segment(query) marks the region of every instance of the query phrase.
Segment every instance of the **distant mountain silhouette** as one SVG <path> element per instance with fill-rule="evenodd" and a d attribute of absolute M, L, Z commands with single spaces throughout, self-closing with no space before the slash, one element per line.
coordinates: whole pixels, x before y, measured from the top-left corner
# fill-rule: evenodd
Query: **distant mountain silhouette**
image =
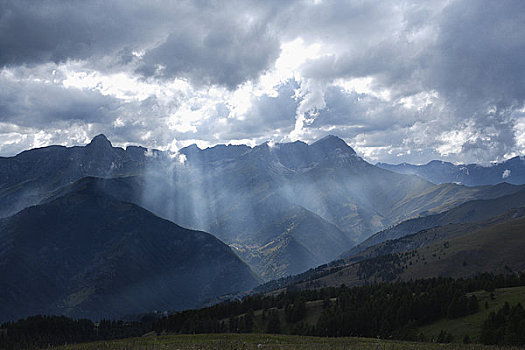
<path fill-rule="evenodd" d="M 423 165 L 414 165 L 406 163 L 395 165 L 384 163 L 375 164 L 379 167 L 399 173 L 417 175 L 436 184 L 447 183 L 457 183 L 469 186 L 492 185 L 504 182 L 518 185 L 525 184 L 525 159 L 518 156 L 503 162 L 494 164 L 487 166 L 481 166 L 476 164 L 460 165 L 455 165 L 451 163 L 435 160 Z"/>

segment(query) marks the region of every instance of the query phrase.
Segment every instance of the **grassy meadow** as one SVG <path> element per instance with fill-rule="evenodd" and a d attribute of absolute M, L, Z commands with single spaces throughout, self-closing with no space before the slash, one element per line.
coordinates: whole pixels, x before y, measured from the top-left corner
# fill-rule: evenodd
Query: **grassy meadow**
<path fill-rule="evenodd" d="M 506 347 L 486 346 L 474 344 L 467 345 L 461 344 L 442 344 L 407 342 L 362 338 L 326 338 L 284 335 L 252 334 L 202 334 L 200 335 L 179 335 L 147 336 L 120 340 L 70 345 L 45 349 L 62 350 L 193 350 L 199 349 L 210 350 L 226 349 L 231 350 L 257 350 L 261 349 L 286 350 L 300 349 L 323 350 L 354 350 L 415 350 L 419 349 L 426 350 L 445 350 L 464 349 L 468 350 L 487 349 L 503 349 L 510 350 L 519 348 Z"/>

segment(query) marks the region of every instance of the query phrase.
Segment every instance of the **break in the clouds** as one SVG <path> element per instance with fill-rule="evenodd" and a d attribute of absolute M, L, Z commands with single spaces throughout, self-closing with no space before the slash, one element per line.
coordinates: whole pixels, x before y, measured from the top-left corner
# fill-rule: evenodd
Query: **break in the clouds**
<path fill-rule="evenodd" d="M 116 145 L 141 144 L 148 147 L 174 150 L 193 142 L 202 147 L 220 143 L 247 143 L 252 145 L 266 141 L 313 140 L 330 133 L 342 137 L 362 155 L 372 161 L 421 163 L 437 158 L 458 162 L 490 162 L 525 153 L 525 4 L 521 1 L 391 1 L 375 2 L 353 1 L 143 1 L 13 1 L 0 1 L 0 155 L 11 155 L 28 148 L 54 144 L 82 144 L 97 133 L 105 133 Z"/>

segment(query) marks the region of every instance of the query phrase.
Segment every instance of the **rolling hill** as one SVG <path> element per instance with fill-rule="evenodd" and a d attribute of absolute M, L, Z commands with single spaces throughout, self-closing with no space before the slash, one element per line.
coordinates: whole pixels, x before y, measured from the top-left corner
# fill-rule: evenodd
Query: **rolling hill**
<path fill-rule="evenodd" d="M 273 293 L 289 288 L 310 289 L 331 286 L 336 287 L 340 285 L 355 286 L 373 282 L 390 282 L 398 280 L 411 280 L 435 277 L 451 277 L 456 278 L 469 277 L 486 272 L 500 274 L 525 271 L 525 263 L 522 252 L 525 246 L 525 207 L 510 209 L 503 214 L 481 221 L 456 224 L 447 224 L 420 231 L 403 237 L 382 242 L 355 253 L 347 258 L 334 261 L 303 273 L 267 283 L 256 288 L 256 292 Z"/>
<path fill-rule="evenodd" d="M 482 221 L 497 216 L 502 215 L 513 208 L 517 208 L 525 206 L 525 189 L 521 191 L 491 199 L 482 199 L 469 201 L 447 211 L 437 214 L 425 216 L 408 220 L 382 231 L 378 232 L 343 255 L 343 257 L 349 257 L 380 243 L 416 233 L 423 230 L 450 224 L 473 223 Z M 505 184 L 498 185 L 492 189 L 497 189 L 503 194 L 509 186 Z"/>

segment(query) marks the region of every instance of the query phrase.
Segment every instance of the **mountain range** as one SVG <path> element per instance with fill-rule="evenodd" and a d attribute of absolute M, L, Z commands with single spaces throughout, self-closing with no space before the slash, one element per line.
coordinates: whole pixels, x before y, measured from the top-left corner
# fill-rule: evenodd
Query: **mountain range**
<path fill-rule="evenodd" d="M 36 313 L 57 313 L 80 317 L 118 317 L 125 314 L 194 307 L 207 300 L 225 294 L 249 290 L 260 282 L 293 275 L 343 257 L 344 266 L 380 256 L 363 253 L 372 247 L 426 230 L 453 224 L 481 223 L 476 228 L 484 227 L 483 219 L 495 217 L 523 205 L 524 182 L 513 179 L 514 184 L 503 182 L 494 185 L 468 186 L 451 183 L 435 184 L 417 175 L 397 173 L 366 162 L 340 138 L 331 135 L 310 144 L 299 141 L 291 143 L 266 143 L 253 147 L 242 145 L 218 145 L 204 150 L 192 144 L 175 154 L 136 146 L 114 147 L 104 135 L 97 135 L 88 145 L 73 147 L 53 146 L 25 151 L 14 157 L 0 158 L 0 293 L 7 302 L 0 311 L 8 319 Z M 519 170 L 512 168 L 511 174 L 520 175 Z"/>
<path fill-rule="evenodd" d="M 417 175 L 435 184 L 450 183 L 455 183 L 469 186 L 494 185 L 503 182 L 514 184 L 521 184 L 525 183 L 525 159 L 521 156 L 517 156 L 508 160 L 486 166 L 475 164 L 453 164 L 453 163 L 435 160 L 423 165 L 415 165 L 404 163 L 395 165 L 386 163 L 376 163 L 378 167 L 403 174 Z"/>

